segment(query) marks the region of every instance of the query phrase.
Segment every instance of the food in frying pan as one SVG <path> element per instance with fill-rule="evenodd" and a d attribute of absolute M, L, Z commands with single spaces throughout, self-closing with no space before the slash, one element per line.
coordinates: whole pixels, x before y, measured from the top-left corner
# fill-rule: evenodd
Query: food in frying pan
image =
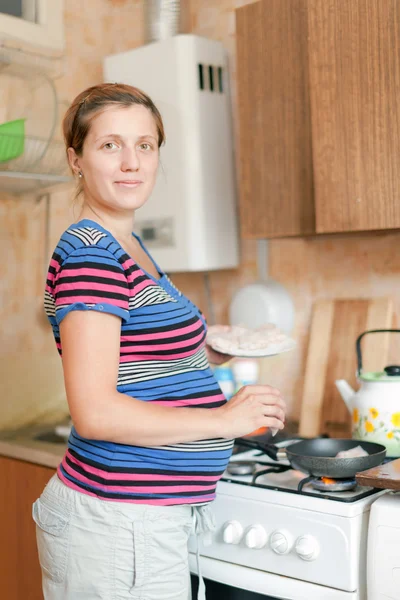
<path fill-rule="evenodd" d="M 336 456 L 338 458 L 353 458 L 367 456 L 369 455 L 360 445 L 350 449 L 338 452 Z"/>

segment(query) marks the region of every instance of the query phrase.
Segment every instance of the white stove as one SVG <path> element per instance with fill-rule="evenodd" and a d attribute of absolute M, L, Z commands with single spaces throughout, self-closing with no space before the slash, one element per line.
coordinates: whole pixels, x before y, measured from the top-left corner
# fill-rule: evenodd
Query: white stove
<path fill-rule="evenodd" d="M 202 574 L 207 579 L 260 594 L 264 597 L 294 600 L 366 600 L 366 559 L 369 515 L 371 504 L 386 491 L 357 486 L 352 491 L 322 492 L 313 488 L 311 482 L 306 482 L 300 492 L 298 484 L 308 476 L 290 468 L 289 462 L 274 462 L 257 449 L 233 455 L 230 463 L 258 463 L 253 474 L 233 474 L 226 471 L 218 485 L 216 501 L 212 505 L 217 525 L 210 544 L 200 544 Z M 190 558 L 192 572 L 196 572 L 194 554 Z M 285 446 L 297 440 L 290 440 L 277 446 Z M 190 545 L 190 551 L 194 553 L 194 546 Z"/>

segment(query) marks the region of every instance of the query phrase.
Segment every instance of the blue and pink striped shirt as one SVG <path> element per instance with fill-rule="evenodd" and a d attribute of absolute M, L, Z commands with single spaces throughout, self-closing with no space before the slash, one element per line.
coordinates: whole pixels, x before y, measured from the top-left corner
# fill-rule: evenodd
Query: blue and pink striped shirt
<path fill-rule="evenodd" d="M 117 390 L 142 401 L 178 408 L 183 407 L 217 408 L 227 402 L 209 366 L 205 351 L 206 323 L 200 310 L 187 298 L 177 290 L 168 277 L 155 263 L 161 278 L 155 278 L 144 270 L 128 255 L 109 231 L 93 221 L 84 219 L 64 232 L 52 256 L 45 291 L 45 310 L 52 327 L 58 351 L 62 357 L 59 323 L 71 310 L 92 310 L 114 314 L 121 318 L 120 355 Z M 68 487 L 108 500 L 161 505 L 204 504 L 214 500 L 217 483 L 225 469 L 232 451 L 233 441 L 221 438 L 153 447 L 143 447 L 82 438 L 73 427 L 65 455 L 58 469 L 58 476 Z"/>

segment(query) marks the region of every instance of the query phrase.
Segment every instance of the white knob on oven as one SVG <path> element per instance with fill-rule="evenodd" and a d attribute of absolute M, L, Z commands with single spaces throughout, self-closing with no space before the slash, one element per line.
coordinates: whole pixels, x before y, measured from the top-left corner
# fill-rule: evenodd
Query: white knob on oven
<path fill-rule="evenodd" d="M 229 544 L 239 544 L 240 541 L 243 534 L 243 528 L 241 524 L 237 521 L 227 521 L 223 526 L 223 539 L 224 543 Z"/>
<path fill-rule="evenodd" d="M 284 555 L 289 553 L 293 546 L 293 538 L 287 531 L 281 530 L 272 533 L 270 539 L 270 545 L 273 551 L 277 554 Z"/>
<path fill-rule="evenodd" d="M 261 525 L 253 525 L 248 529 L 246 533 L 244 542 L 247 547 L 253 549 L 258 549 L 262 548 L 266 545 L 267 539 L 267 533 Z"/>
<path fill-rule="evenodd" d="M 304 560 L 309 561 L 315 560 L 319 553 L 319 545 L 316 539 L 309 535 L 305 535 L 298 538 L 295 545 L 295 550 L 298 556 Z"/>

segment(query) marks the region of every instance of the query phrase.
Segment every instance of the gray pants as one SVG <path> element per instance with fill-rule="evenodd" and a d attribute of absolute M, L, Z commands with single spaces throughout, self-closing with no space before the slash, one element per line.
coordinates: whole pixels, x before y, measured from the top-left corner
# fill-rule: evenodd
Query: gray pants
<path fill-rule="evenodd" d="M 38 552 L 43 578 L 44 600 L 187 600 L 191 598 L 187 540 L 193 531 L 193 517 L 195 512 L 191 506 L 172 506 L 166 507 L 118 502 L 104 501 L 69 488 L 54 475 L 33 507 L 33 517 L 36 523 Z"/>

